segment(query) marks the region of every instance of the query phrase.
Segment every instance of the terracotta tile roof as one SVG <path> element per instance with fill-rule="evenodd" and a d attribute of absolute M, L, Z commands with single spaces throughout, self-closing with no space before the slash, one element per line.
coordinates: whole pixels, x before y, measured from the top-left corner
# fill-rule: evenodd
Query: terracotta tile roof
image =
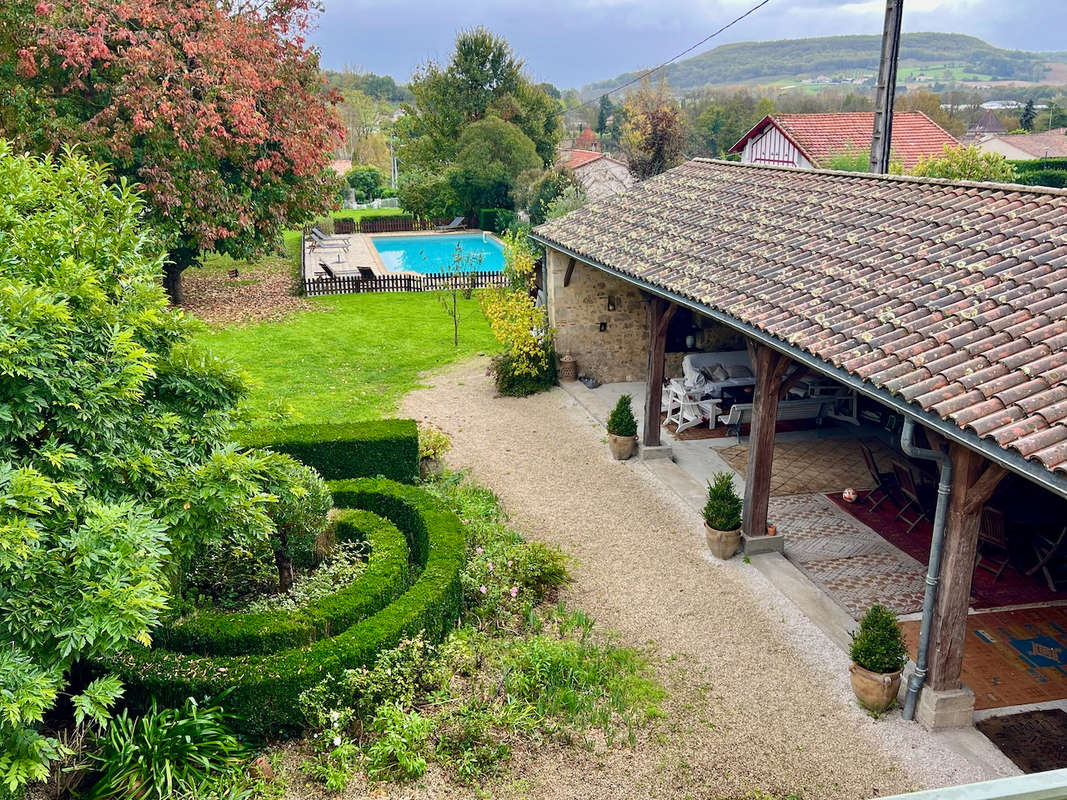
<path fill-rule="evenodd" d="M 565 164 L 566 167 L 573 170 L 595 161 L 606 156 L 604 153 L 592 151 L 575 149 L 568 152 Z"/>
<path fill-rule="evenodd" d="M 1060 128 L 1045 132 L 1032 134 L 1002 134 L 981 139 L 983 143 L 995 139 L 1020 150 L 1035 158 L 1050 157 L 1067 157 L 1067 129 Z"/>
<path fill-rule="evenodd" d="M 844 112 L 838 113 L 795 114 L 775 114 L 764 118 L 730 149 L 731 153 L 742 151 L 746 142 L 772 124 L 779 128 L 814 165 L 823 166 L 833 156 L 851 150 L 870 151 L 874 117 L 873 112 Z M 905 169 L 911 169 L 924 156 L 940 155 L 945 145 L 957 145 L 957 140 L 921 112 L 903 112 L 894 114 L 891 151 L 893 158 L 902 161 Z"/>
<path fill-rule="evenodd" d="M 615 196 L 594 203 L 535 229 L 539 237 L 588 259 L 683 296 L 753 326 L 863 380 L 1057 472 L 1067 473 L 1067 191 L 806 170 L 697 159 Z"/>

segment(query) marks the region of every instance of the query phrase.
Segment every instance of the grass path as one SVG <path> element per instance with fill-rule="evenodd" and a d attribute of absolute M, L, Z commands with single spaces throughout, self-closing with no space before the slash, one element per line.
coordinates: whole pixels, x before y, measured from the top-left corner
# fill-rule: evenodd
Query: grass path
<path fill-rule="evenodd" d="M 462 317 L 459 347 L 452 345 L 452 322 L 433 293 L 386 293 L 333 296 L 308 300 L 322 310 L 299 312 L 284 321 L 220 328 L 204 332 L 199 338 L 217 355 L 234 360 L 250 374 L 254 382 L 248 402 L 255 417 L 268 420 L 272 407 L 287 406 L 293 411 L 287 419 L 292 422 L 354 421 L 392 415 L 404 393 L 419 384 L 419 375 L 476 353 L 493 352 L 498 349 L 476 299 L 460 300 Z"/>
<path fill-rule="evenodd" d="M 797 642 L 815 633 L 807 648 L 833 647 L 778 597 L 759 572 L 741 561 L 712 562 L 702 541 L 699 516 L 653 478 L 638 462 L 612 462 L 601 431 L 562 389 L 522 400 L 495 397 L 484 371 L 484 359 L 455 366 L 403 400 L 404 413 L 436 422 L 454 437 L 451 465 L 471 468 L 476 479 L 497 492 L 517 528 L 529 538 L 558 544 L 578 559 L 568 602 L 622 635 L 623 643 L 653 649 L 669 694 L 666 719 L 640 735 L 635 749 L 553 749 L 516 758 L 511 781 L 492 788 L 493 797 L 602 798 L 752 798 L 853 799 L 913 790 L 922 782 L 961 783 L 985 777 L 909 723 L 871 720 L 848 697 L 844 653 L 831 669 L 816 667 Z M 415 796 L 440 796 L 441 786 L 429 785 Z"/>

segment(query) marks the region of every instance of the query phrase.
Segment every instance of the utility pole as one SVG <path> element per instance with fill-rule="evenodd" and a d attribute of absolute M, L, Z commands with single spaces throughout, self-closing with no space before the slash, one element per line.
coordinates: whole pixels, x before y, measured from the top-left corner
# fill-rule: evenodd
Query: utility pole
<path fill-rule="evenodd" d="M 901 21 L 903 0 L 886 0 L 886 9 L 881 51 L 879 75 L 875 101 L 874 122 L 869 167 L 870 173 L 885 174 L 889 171 L 893 111 L 901 31 Z"/>

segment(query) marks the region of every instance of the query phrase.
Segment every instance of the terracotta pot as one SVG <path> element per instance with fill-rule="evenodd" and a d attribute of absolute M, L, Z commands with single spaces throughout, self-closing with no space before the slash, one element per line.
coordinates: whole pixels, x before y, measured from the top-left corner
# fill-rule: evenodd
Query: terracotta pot
<path fill-rule="evenodd" d="M 711 527 L 705 521 L 704 525 L 707 543 L 714 556 L 721 560 L 728 560 L 736 553 L 740 542 L 741 534 L 740 529 L 729 531 L 721 531 Z"/>
<path fill-rule="evenodd" d="M 767 536 L 775 536 L 777 533 L 777 529 L 776 525 L 767 525 Z"/>
<path fill-rule="evenodd" d="M 630 458 L 633 454 L 637 444 L 637 436 L 621 436 L 608 434 L 609 445 L 612 455 L 615 460 L 625 460 Z"/>
<path fill-rule="evenodd" d="M 888 709 L 896 700 L 901 680 L 902 670 L 891 673 L 876 673 L 865 669 L 853 663 L 849 668 L 851 685 L 857 698 L 862 706 L 873 712 L 880 713 Z"/>

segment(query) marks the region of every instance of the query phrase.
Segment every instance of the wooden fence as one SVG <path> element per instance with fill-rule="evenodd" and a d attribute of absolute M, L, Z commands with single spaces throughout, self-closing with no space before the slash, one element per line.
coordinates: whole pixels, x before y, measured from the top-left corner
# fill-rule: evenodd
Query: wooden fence
<path fill-rule="evenodd" d="M 414 218 L 403 216 L 354 220 L 350 218 L 336 218 L 332 220 L 333 232 L 338 235 L 348 235 L 356 233 L 378 233 L 411 232 L 432 230 L 437 227 L 447 225 L 452 222 L 452 218 L 444 219 L 430 219 Z M 468 228 L 477 228 L 478 221 L 476 217 L 469 217 L 464 220 Z"/>
<path fill-rule="evenodd" d="M 316 296 L 337 294 L 379 292 L 408 292 L 435 291 L 452 288 L 464 290 L 507 286 L 507 279 L 503 273 L 478 271 L 450 275 L 444 274 L 413 275 L 409 274 L 394 274 L 365 279 L 356 275 L 344 275 L 331 278 L 325 277 L 304 280 L 304 291 L 307 296 Z"/>

